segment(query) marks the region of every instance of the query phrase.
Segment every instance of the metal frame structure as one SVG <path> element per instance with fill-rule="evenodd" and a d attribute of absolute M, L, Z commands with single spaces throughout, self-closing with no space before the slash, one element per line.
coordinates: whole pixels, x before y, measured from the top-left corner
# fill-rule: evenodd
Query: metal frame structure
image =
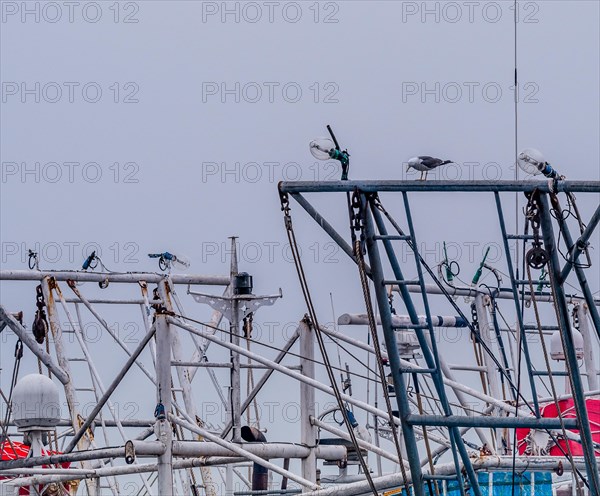
<path fill-rule="evenodd" d="M 482 495 L 477 471 L 566 470 L 584 477 L 593 495 L 600 495 L 597 452 L 586 411 L 586 397 L 600 395 L 593 356 L 583 356 L 590 390 L 584 389 L 569 320 L 568 304 L 575 304 L 586 344 L 600 337 L 597 305 L 578 260 L 600 219 L 600 207 L 575 242 L 564 219 L 552 220 L 551 209 L 556 207 L 557 193 L 600 193 L 600 182 L 538 181 L 511 182 L 397 181 L 282 182 L 278 187 L 282 198 L 292 197 L 356 264 L 355 241 L 365 250 L 364 270 L 371 282 L 377 304 L 374 325 L 381 325 L 386 352 L 338 330 L 315 326 L 309 318 L 301 318 L 295 332 L 272 359 L 246 348 L 240 325 L 242 318 L 261 304 L 273 304 L 279 295 L 260 297 L 234 293 L 238 268 L 234 238 L 229 275 L 220 276 L 74 271 L 0 271 L 1 281 L 34 281 L 42 285 L 53 348 L 43 349 L 12 313 L 0 305 L 0 332 L 12 332 L 63 388 L 70 417 L 61 421 L 62 454 L 0 462 L 0 488 L 31 487 L 82 479 L 88 496 L 100 496 L 105 488 L 117 496 L 120 477 L 140 477 L 140 493 L 168 496 L 179 494 L 219 495 L 217 477 L 222 478 L 226 496 L 232 496 L 235 476 L 248 490 L 234 494 L 265 494 L 364 495 L 379 490 L 409 486 L 415 496 L 431 495 L 431 484 L 458 481 L 462 494 Z M 517 318 L 514 328 L 501 329 L 489 293 L 475 288 L 443 287 L 420 255 L 409 195 L 428 192 L 493 193 L 508 264 L 510 286 L 496 290 L 494 299 L 512 299 Z M 320 381 L 321 358 L 314 352 L 318 333 L 377 359 L 384 357 L 389 363 L 398 414 L 381 409 L 326 381 Z M 511 191 L 540 195 L 544 250 L 549 254 L 550 292 L 531 292 L 515 272 L 509 249 L 510 242 L 527 243 L 530 235 L 508 234 L 500 195 Z M 242 441 L 242 416 L 275 372 L 298 381 L 302 416 L 296 443 Z M 449 365 L 436 343 L 439 320 L 430 308 L 432 294 L 472 296 L 477 329 L 455 303 L 459 317 L 443 325 L 467 325 L 484 359 L 474 366 Z M 569 464 L 548 456 L 514 457 L 501 452 L 501 430 L 521 427 L 549 431 L 582 444 L 585 456 L 568 458 Z M 536 387 L 543 378 L 561 371 L 535 371 L 528 334 L 560 329 L 571 388 L 570 394 L 539 399 Z M 113 404 L 115 391 L 135 367 L 147 378 L 156 398 L 155 418 L 122 419 Z M 376 439 L 372 442 L 323 421 L 328 412 L 316 408 L 316 393 L 331 396 L 373 418 Z M 90 315 L 125 354 L 124 365 L 107 382 L 81 329 Z M 145 334 L 134 350 L 112 329 L 97 307 L 133 305 L 139 307 Z M 340 193 L 348 193 L 352 231 L 343 236 L 306 200 L 305 193 Z M 318 442 L 323 431 L 354 445 L 355 453 L 368 453 L 395 465 L 392 475 L 347 474 L 348 448 L 341 443 L 329 445 Z M 198 414 L 198 402 L 211 382 L 228 414 L 224 425 L 205 424 Z M 553 326 L 529 327 L 522 318 L 526 301 L 556 304 L 558 320 Z M 250 482 L 239 470 L 250 462 L 281 476 L 281 488 L 252 491 Z M 86 297 L 78 283 L 121 284 L 134 289 L 133 297 Z M 573 397 L 577 418 L 545 418 L 540 415 L 540 404 Z M 208 323 L 188 316 L 176 291 L 184 286 L 197 302 L 214 308 Z M 398 353 L 397 331 L 413 331 L 424 363 Z M 400 195 L 405 219 L 403 228 L 382 206 L 379 192 Z M 395 243 L 407 243 L 414 254 L 417 280 L 406 280 Z M 338 464 L 340 474 L 334 487 L 324 488 L 324 474 L 319 475 L 317 459 Z M 531 398 L 527 400 L 513 378 L 519 372 L 512 342 L 523 357 Z M 470 387 L 453 376 L 456 370 L 474 372 L 484 377 L 489 390 Z M 390 424 L 398 426 L 403 449 L 396 454 L 381 446 L 379 436 L 390 441 Z M 242 393 L 243 370 L 266 369 L 244 400 Z M 556 224 L 569 248 L 569 260 L 561 267 L 554 228 Z M 562 285 L 572 269 L 581 287 L 581 294 L 567 295 Z M 229 355 L 229 362 L 209 362 L 208 345 L 222 347 Z M 399 292 L 407 315 L 392 314 L 389 290 Z M 229 369 L 229 394 L 225 396 L 213 369 Z M 191 286 L 216 286 L 225 292 L 217 297 L 189 290 Z M 95 406 L 88 412 L 80 411 L 82 391 L 94 394 Z M 87 363 L 89 385 L 73 371 L 75 361 Z M 298 365 L 282 364 L 298 341 Z M 476 458 L 465 436 L 471 428 L 478 441 Z M 484 405 L 479 416 L 471 416 L 470 399 Z M 56 467 L 63 461 L 81 464 L 73 470 Z M 199 385 L 198 370 L 207 370 L 209 380 Z M 300 474 L 290 468 L 289 459 L 299 460 Z M 350 315 L 350 321 L 362 326 L 368 319 Z M 434 464 L 431 459 L 445 455 L 450 463 Z M 195 345 L 187 358 L 184 338 Z M 512 398 L 503 398 L 499 381 L 506 387 Z M 153 369 L 140 357 L 149 352 Z M 65 333 L 72 333 L 75 340 L 65 344 Z M 375 379 L 386 389 L 385 379 L 376 374 Z M 417 397 L 409 393 L 408 384 L 416 387 Z M 500 359 L 492 352 L 495 337 Z M 149 296 L 149 285 L 157 285 L 153 297 Z M 10 435 L 11 422 L 2 429 Z M 219 326 L 224 317 L 230 325 Z M 81 355 L 72 356 L 74 346 Z M 288 480 L 296 485 L 288 490 Z"/>
<path fill-rule="evenodd" d="M 455 454 L 455 475 L 460 482 L 461 470 L 467 474 L 474 495 L 482 495 L 459 430 L 462 427 L 519 427 L 556 428 L 558 420 L 547 424 L 548 420 L 540 417 L 538 396 L 525 327 L 521 300 L 526 296 L 519 289 L 526 281 L 517 280 L 510 255 L 509 240 L 524 241 L 532 237 L 507 233 L 500 196 L 500 192 L 520 192 L 540 195 L 542 203 L 542 228 L 544 245 L 549 257 L 548 266 L 551 273 L 553 299 L 558 311 L 558 323 L 567 360 L 567 372 L 576 406 L 577 421 L 585 456 L 587 480 L 592 494 L 600 495 L 600 480 L 585 401 L 567 309 L 567 299 L 561 284 L 574 266 L 585 302 L 590 310 L 596 332 L 600 335 L 600 323 L 597 309 L 582 268 L 576 261 L 587 243 L 600 218 L 599 206 L 581 237 L 574 243 L 562 214 L 558 218 L 559 227 L 569 248 L 570 257 L 564 267 L 560 267 L 550 212 L 549 201 L 557 202 L 557 193 L 600 193 L 600 181 L 553 181 L 431 181 L 341 181 L 324 183 L 296 182 L 284 182 L 278 185 L 283 201 L 290 195 L 356 263 L 356 258 L 350 246 L 325 218 L 309 202 L 302 194 L 344 192 L 353 194 L 353 200 L 349 204 L 352 225 L 361 235 L 366 246 L 370 271 L 389 358 L 415 494 L 425 495 L 425 485 L 420 467 L 414 426 L 446 426 L 453 447 L 461 458 L 462 468 Z M 517 329 L 526 363 L 532 397 L 534 418 L 483 417 L 475 419 L 453 414 L 444 387 L 441 369 L 442 358 L 436 348 L 423 268 L 424 260 L 419 254 L 408 194 L 419 192 L 486 192 L 494 194 L 507 259 L 511 290 L 518 318 Z M 389 286 L 397 287 L 410 318 L 428 368 L 412 372 L 430 375 L 443 408 L 443 415 L 435 417 L 411 413 L 405 378 L 411 371 L 402 367 L 400 363 L 387 290 Z M 388 218 L 398 233 L 389 235 L 378 205 L 378 193 L 401 193 L 408 229 L 406 234 L 392 218 Z M 409 281 L 404 278 L 391 241 L 407 242 L 414 253 L 417 264 L 418 281 Z M 416 286 L 422 297 L 428 325 L 420 325 L 409 287 Z M 394 279 L 384 278 L 382 260 L 378 245 L 380 241 L 383 245 Z M 425 329 L 429 332 L 430 339 L 426 340 Z"/>

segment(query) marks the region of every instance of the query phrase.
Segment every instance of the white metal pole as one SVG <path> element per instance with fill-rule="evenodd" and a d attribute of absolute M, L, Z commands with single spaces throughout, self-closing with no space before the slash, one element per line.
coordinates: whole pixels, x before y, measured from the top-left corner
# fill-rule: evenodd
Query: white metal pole
<path fill-rule="evenodd" d="M 156 362 L 157 368 L 157 389 L 158 403 L 164 407 L 164 412 L 167 417 L 171 410 L 171 342 L 170 326 L 165 314 L 156 314 L 156 344 L 157 358 Z M 172 427 L 168 417 L 157 420 L 157 427 L 159 440 L 166 446 L 165 452 L 158 457 L 158 496 L 173 496 L 172 438 Z"/>
<path fill-rule="evenodd" d="M 481 339 L 489 351 L 493 350 L 492 343 L 492 332 L 489 320 L 488 313 L 486 306 L 485 298 L 489 298 L 478 293 L 474 300 Z M 487 371 L 487 379 L 489 387 L 489 394 L 494 398 L 503 399 L 500 387 L 498 373 L 498 368 L 488 353 L 484 353 L 483 358 Z M 502 429 L 496 429 L 495 433 L 496 451 L 502 446 Z M 497 409 L 493 409 L 492 415 L 495 415 Z"/>
<path fill-rule="evenodd" d="M 592 335 L 590 332 L 588 317 L 588 308 L 586 304 L 582 302 L 576 308 L 579 325 L 579 331 L 581 332 L 584 342 L 584 355 L 583 357 L 587 374 L 588 382 L 590 390 L 598 390 L 598 372 L 595 361 L 594 352 L 596 340 L 592 340 Z"/>
<path fill-rule="evenodd" d="M 2 270 L 0 273 L 0 280 L 40 281 L 49 277 L 59 281 L 93 282 L 102 283 L 136 283 L 143 281 L 150 283 L 159 283 L 163 275 L 155 273 L 125 273 L 107 272 L 63 271 L 42 271 L 20 270 Z M 226 286 L 229 282 L 229 278 L 225 276 L 211 276 L 184 274 L 171 275 L 172 280 L 174 284 L 191 285 L 209 285 Z"/>
<path fill-rule="evenodd" d="M 316 457 L 313 449 L 316 443 L 317 433 L 315 428 L 310 419 L 315 416 L 315 389 L 301 381 L 300 386 L 301 428 L 301 443 L 310 448 L 310 455 L 301 461 L 302 476 L 306 479 L 312 482 L 316 482 L 317 474 Z M 304 376 L 314 380 L 315 376 L 314 349 L 314 330 L 304 319 L 299 326 L 299 343 L 301 359 L 300 358 L 301 371 Z"/>
<path fill-rule="evenodd" d="M 241 378 L 240 355 L 234 349 L 230 349 L 230 358 L 232 366 L 230 372 L 230 404 L 231 418 L 233 427 L 232 432 L 232 438 L 233 442 L 241 442 Z M 240 343 L 239 328 L 239 304 L 237 300 L 231 299 L 232 308 L 229 327 L 230 333 L 230 342 L 238 347 Z M 235 294 L 235 277 L 238 272 L 238 263 L 237 254 L 236 237 L 231 237 L 231 256 L 229 292 L 230 297 Z"/>
<path fill-rule="evenodd" d="M 233 496 L 233 468 L 231 464 L 226 466 L 226 481 L 225 496 Z"/>

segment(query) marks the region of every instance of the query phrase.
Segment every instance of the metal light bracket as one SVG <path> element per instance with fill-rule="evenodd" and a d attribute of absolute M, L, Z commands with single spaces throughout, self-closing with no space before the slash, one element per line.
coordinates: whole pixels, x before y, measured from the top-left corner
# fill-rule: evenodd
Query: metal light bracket
<path fill-rule="evenodd" d="M 243 295 L 221 296 L 199 293 L 188 290 L 188 294 L 190 294 L 196 302 L 206 304 L 223 315 L 231 322 L 233 318 L 233 301 L 239 302 L 239 321 L 241 321 L 251 313 L 256 312 L 261 306 L 271 306 L 275 303 L 277 299 L 283 297 L 281 287 L 278 295 L 265 295 L 261 296 L 249 295 Z"/>

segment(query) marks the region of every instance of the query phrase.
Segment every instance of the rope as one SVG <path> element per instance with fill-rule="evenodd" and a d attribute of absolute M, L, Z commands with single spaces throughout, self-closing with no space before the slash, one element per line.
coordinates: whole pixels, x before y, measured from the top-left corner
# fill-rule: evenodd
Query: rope
<path fill-rule="evenodd" d="M 389 395 L 387 384 L 383 379 L 385 375 L 379 340 L 372 302 L 368 284 L 363 252 L 360 240 L 354 241 L 354 254 L 358 263 L 359 272 L 368 318 L 370 331 L 377 364 L 382 381 L 381 381 L 383 393 L 385 400 L 394 442 L 396 449 L 404 484 L 407 494 L 410 494 L 410 488 L 408 482 L 406 471 L 402 458 L 402 453 L 397 434 L 397 427 L 393 419 L 393 412 Z M 423 429 L 424 433 L 427 430 Z"/>

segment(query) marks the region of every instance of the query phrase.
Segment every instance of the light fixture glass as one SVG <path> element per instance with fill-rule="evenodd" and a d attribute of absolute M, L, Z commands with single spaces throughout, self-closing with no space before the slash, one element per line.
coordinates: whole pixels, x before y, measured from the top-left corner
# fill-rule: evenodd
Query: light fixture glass
<path fill-rule="evenodd" d="M 183 255 L 179 254 L 177 255 L 173 255 L 173 262 L 185 268 L 186 268 L 190 267 L 191 263 L 188 257 L 187 257 Z"/>
<path fill-rule="evenodd" d="M 541 174 L 546 164 L 546 160 L 540 151 L 536 149 L 532 148 L 527 148 L 519 154 L 518 159 L 518 164 L 521 169 L 527 174 L 533 176 Z"/>
<path fill-rule="evenodd" d="M 328 160 L 331 158 L 330 151 L 335 149 L 334 142 L 329 138 L 324 137 L 320 137 L 315 139 L 310 142 L 309 146 L 311 154 L 318 160 Z"/>

